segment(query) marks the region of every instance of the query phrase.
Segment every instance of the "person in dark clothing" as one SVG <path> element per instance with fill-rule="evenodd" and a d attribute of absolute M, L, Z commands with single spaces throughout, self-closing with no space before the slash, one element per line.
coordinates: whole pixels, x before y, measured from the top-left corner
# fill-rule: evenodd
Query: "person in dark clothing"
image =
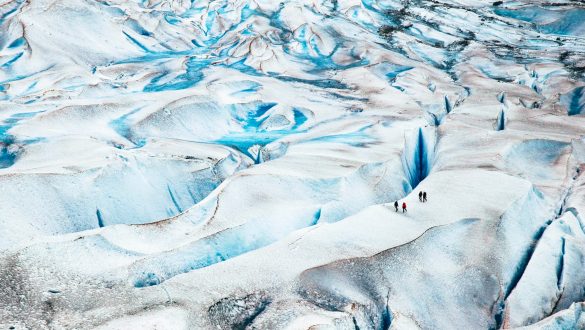
<path fill-rule="evenodd" d="M 395 207 L 395 212 L 399 211 L 398 210 L 399 205 L 398 201 L 395 201 L 394 205 Z"/>
<path fill-rule="evenodd" d="M 421 190 L 418 195 L 419 198 L 419 201 L 423 202 L 421 201 L 423 201 L 422 196 L 423 196 L 423 192 Z"/>
<path fill-rule="evenodd" d="M 423 192 L 422 196 L 422 200 L 423 202 L 427 202 L 427 195 L 426 191 L 424 192 Z"/>
<path fill-rule="evenodd" d="M 402 207 L 403 214 L 405 212 L 407 212 L 407 206 L 405 202 L 403 202 Z"/>

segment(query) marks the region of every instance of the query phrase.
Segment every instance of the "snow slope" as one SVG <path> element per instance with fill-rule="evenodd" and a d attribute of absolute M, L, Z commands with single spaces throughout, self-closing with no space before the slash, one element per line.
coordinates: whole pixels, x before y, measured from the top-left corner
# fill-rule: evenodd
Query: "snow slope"
<path fill-rule="evenodd" d="M 1 328 L 68 329 L 233 329 L 498 329 L 502 328 L 583 329 L 582 305 L 585 300 L 585 175 L 585 7 L 579 1 L 379 0 L 189 1 L 9 0 L 0 3 L 0 276 L 0 324 Z M 394 212 L 394 201 L 407 202 L 408 213 Z M 418 202 L 418 192 L 428 191 L 428 203 Z"/>

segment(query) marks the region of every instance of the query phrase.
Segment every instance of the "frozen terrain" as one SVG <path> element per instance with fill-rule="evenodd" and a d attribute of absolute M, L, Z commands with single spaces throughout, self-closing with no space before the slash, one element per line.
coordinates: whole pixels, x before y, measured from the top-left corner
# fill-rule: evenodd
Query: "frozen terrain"
<path fill-rule="evenodd" d="M 585 160 L 585 1 L 576 0 L 535 0 L 505 1 L 455 0 L 0 0 L 0 329 L 585 329 Z M 408 213 L 394 212 L 395 200 L 408 203 Z M 418 202 L 419 191 L 428 191 L 428 203 Z"/>

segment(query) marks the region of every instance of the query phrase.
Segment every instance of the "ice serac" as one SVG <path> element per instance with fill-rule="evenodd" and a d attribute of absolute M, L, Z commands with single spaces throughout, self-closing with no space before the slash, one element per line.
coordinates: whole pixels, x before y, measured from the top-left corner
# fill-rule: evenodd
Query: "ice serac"
<path fill-rule="evenodd" d="M 176 1 L 0 0 L 0 328 L 29 329 L 164 329 L 495 329 L 506 328 L 583 329 L 585 225 L 585 66 L 584 9 L 580 1 L 375 0 L 216 0 Z M 394 209 L 395 202 L 408 205 L 405 211 Z M 426 203 L 417 196 L 426 191 Z"/>

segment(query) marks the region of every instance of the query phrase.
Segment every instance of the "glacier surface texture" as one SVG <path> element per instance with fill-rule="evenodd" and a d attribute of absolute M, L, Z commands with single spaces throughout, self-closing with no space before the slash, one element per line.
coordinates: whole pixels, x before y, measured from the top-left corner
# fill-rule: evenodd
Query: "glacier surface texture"
<path fill-rule="evenodd" d="M 573 0 L 0 0 L 0 329 L 585 329 L 585 25 L 585 1 Z M 395 211 L 394 202 L 406 203 L 409 212 Z M 418 201 L 421 191 L 428 192 L 428 202 Z"/>

